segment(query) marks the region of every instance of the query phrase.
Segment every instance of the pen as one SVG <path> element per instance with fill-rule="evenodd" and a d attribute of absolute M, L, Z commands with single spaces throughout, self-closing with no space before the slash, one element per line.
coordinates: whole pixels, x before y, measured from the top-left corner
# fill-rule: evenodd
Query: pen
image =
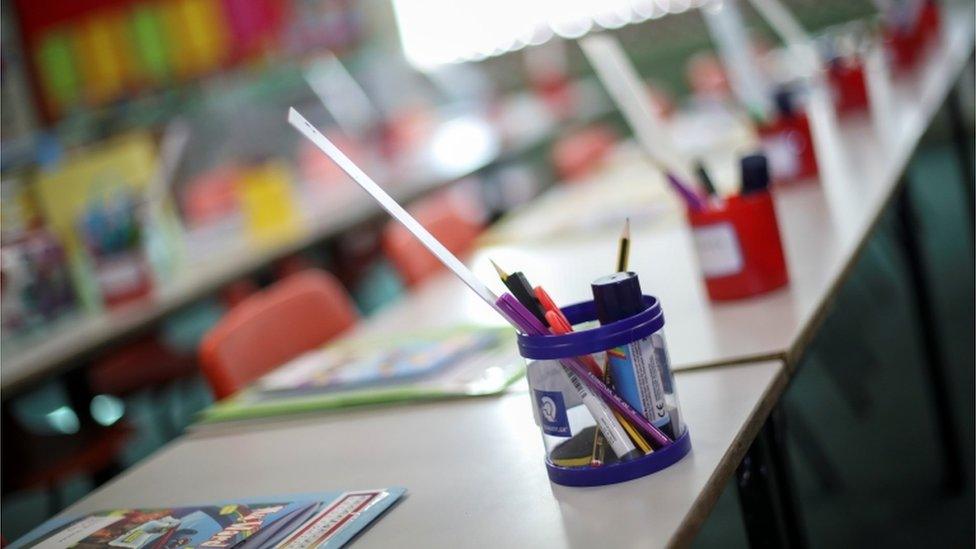
<path fill-rule="evenodd" d="M 547 313 L 552 312 L 559 318 L 561 323 L 567 325 L 571 326 L 571 324 L 554 301 L 544 289 L 540 286 L 536 286 L 534 290 L 536 298 L 544 310 L 548 321 L 551 326 Z"/>
<path fill-rule="evenodd" d="M 575 358 L 566 358 L 559 361 L 567 371 L 572 373 L 577 380 L 581 380 L 598 395 L 600 400 L 606 403 L 646 434 L 659 446 L 667 446 L 673 441 L 663 432 L 616 394 L 601 380 L 599 376 L 595 376 L 581 361 Z M 509 294 L 504 294 L 496 300 L 496 305 L 513 324 L 523 333 L 527 335 L 545 335 L 547 332 L 544 325 L 535 318 L 519 301 Z"/>
<path fill-rule="evenodd" d="M 618 420 L 623 428 L 635 443 L 645 454 L 654 452 L 644 437 L 618 412 L 614 411 L 614 415 Z M 564 323 L 565 317 L 559 314 L 555 311 L 549 310 L 546 315 L 554 334 L 560 334 L 569 333 L 573 331 L 568 322 Z M 605 383 L 609 381 L 609 370 L 607 369 L 602 371 L 592 356 L 586 355 L 585 357 L 581 357 L 590 369 L 592 371 L 602 376 Z"/>
<path fill-rule="evenodd" d="M 489 259 L 498 274 L 499 277 L 515 298 L 527 308 L 538 319 L 545 324 L 546 322 L 544 311 L 542 307 L 537 300 L 532 288 L 524 274 L 518 271 L 508 274 L 497 265 L 494 261 Z"/>
<path fill-rule="evenodd" d="M 565 321 L 565 317 L 561 317 L 557 312 L 550 310 L 545 313 L 553 334 L 560 335 L 573 332 L 572 327 Z M 603 377 L 604 371 L 599 366 L 595 359 L 590 355 L 583 355 L 577 358 L 596 376 Z"/>
<path fill-rule="evenodd" d="M 679 195 L 686 204 L 688 208 L 694 211 L 704 210 L 705 206 L 703 199 L 696 193 L 689 188 L 676 176 L 671 171 L 664 173 L 670 185 Z"/>
<path fill-rule="evenodd" d="M 573 332 L 572 327 L 557 307 L 544 305 L 547 310 L 546 316 L 553 334 L 559 335 Z M 604 458 L 604 444 L 605 440 L 600 429 L 595 429 L 594 438 L 591 454 L 591 466 L 597 466 L 602 465 Z M 595 375 L 602 377 L 606 383 L 606 371 L 601 369 L 594 358 L 589 355 L 583 355 L 579 357 Z M 613 412 L 614 416 L 629 436 L 633 429 L 617 412 Z M 541 287 L 536 287 L 537 292 L 545 293 Z M 646 454 L 647 450 L 640 448 Z"/>
<path fill-rule="evenodd" d="M 716 196 L 718 193 L 703 163 L 700 160 L 696 162 L 695 170 L 699 180 L 709 196 Z"/>
<path fill-rule="evenodd" d="M 620 422 L 608 405 L 605 397 L 601 398 L 594 389 L 592 382 L 585 382 L 580 378 L 587 375 L 596 379 L 576 358 L 566 358 L 559 361 L 566 376 L 586 408 L 594 419 L 600 432 L 620 460 L 625 461 L 640 456 L 640 452 L 626 434 Z M 528 335 L 543 335 L 550 332 L 516 299 L 510 293 L 499 296 L 498 306 Z"/>

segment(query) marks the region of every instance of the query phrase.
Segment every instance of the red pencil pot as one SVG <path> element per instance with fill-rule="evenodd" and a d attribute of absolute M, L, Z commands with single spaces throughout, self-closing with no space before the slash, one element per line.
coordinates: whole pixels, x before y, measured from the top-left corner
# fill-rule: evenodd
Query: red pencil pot
<path fill-rule="evenodd" d="M 902 73 L 912 71 L 921 57 L 922 45 L 919 34 L 913 29 L 893 29 L 885 26 L 884 37 L 893 68 L 896 73 Z"/>
<path fill-rule="evenodd" d="M 922 9 L 919 19 L 918 31 L 916 32 L 921 33 L 923 45 L 928 46 L 936 41 L 941 31 L 941 16 L 939 6 L 937 2 L 933 0 L 927 0 Z"/>
<path fill-rule="evenodd" d="M 698 211 L 688 211 L 687 215 L 691 226 L 697 254 L 710 298 L 716 301 L 733 300 L 760 294 L 782 287 L 788 282 L 788 278 L 775 211 L 771 194 L 767 191 L 729 198 L 722 205 Z"/>
<path fill-rule="evenodd" d="M 836 110 L 842 115 L 865 110 L 868 106 L 868 98 L 863 64 L 857 59 L 848 60 L 840 59 L 830 65 L 828 70 L 829 80 Z"/>
<path fill-rule="evenodd" d="M 772 122 L 759 126 L 758 131 L 763 149 L 769 161 L 771 177 L 775 183 L 788 183 L 816 177 L 819 172 L 808 117 L 803 112 L 796 112 L 787 116 L 781 116 Z"/>
<path fill-rule="evenodd" d="M 896 72 L 906 72 L 912 70 L 922 58 L 927 49 L 938 37 L 941 27 L 941 17 L 938 5 L 933 1 L 929 0 L 924 2 L 915 21 L 908 28 L 893 28 L 886 25 L 883 30 L 884 37 L 894 68 Z"/>

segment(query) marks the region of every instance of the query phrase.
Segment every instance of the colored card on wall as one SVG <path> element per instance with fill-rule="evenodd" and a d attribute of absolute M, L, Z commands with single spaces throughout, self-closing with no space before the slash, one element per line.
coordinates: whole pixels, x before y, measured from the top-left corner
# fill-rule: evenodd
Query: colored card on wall
<path fill-rule="evenodd" d="M 167 45 L 160 8 L 153 4 L 141 4 L 134 6 L 130 16 L 130 22 L 135 53 L 136 57 L 141 65 L 143 74 L 148 81 L 155 84 L 164 83 L 170 74 L 170 64 L 167 54 Z"/>
<path fill-rule="evenodd" d="M 245 217 L 249 240 L 257 244 L 269 244 L 297 237 L 300 233 L 302 228 L 292 185 L 292 179 L 288 168 L 280 162 L 270 162 L 244 170 L 237 184 L 240 201 Z"/>
<path fill-rule="evenodd" d="M 51 109 L 55 112 L 61 112 L 67 107 L 78 101 L 80 97 L 80 79 L 76 67 L 70 34 L 64 30 L 54 30 L 44 35 L 41 39 L 35 54 L 35 61 L 45 96 Z"/>

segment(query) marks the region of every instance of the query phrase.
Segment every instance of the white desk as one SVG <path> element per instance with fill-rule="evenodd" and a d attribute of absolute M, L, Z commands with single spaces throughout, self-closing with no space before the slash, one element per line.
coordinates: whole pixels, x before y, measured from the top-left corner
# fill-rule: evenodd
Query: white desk
<path fill-rule="evenodd" d="M 436 403 L 313 416 L 263 424 L 253 423 L 199 430 L 181 438 L 65 511 L 74 514 L 116 507 L 180 504 L 249 496 L 398 485 L 409 488 L 408 497 L 362 536 L 356 547 L 424 546 L 429 547 L 493 546 L 506 547 L 650 547 L 690 540 L 700 527 L 787 382 L 780 362 L 763 363 L 679 373 L 676 377 L 682 408 L 692 436 L 693 452 L 672 467 L 635 481 L 598 488 L 567 488 L 550 484 L 542 461 L 543 449 L 538 429 L 533 423 L 528 393 L 523 389 L 501 397 Z"/>
<path fill-rule="evenodd" d="M 679 369 L 779 358 L 791 363 L 805 346 L 880 215 L 897 190 L 901 175 L 916 145 L 964 67 L 973 48 L 972 7 L 965 8 L 964 15 L 946 16 L 944 40 L 916 75 L 896 80 L 891 88 L 889 116 L 880 122 L 885 131 L 880 136 L 868 116 L 837 123 L 821 96 L 814 97 L 810 116 L 825 131 L 817 132 L 821 181 L 802 183 L 775 189 L 775 201 L 790 277 L 789 286 L 765 295 L 728 303 L 711 303 L 701 280 L 690 232 L 679 213 L 651 225 L 635 225 L 631 243 L 630 269 L 639 273 L 644 291 L 660 297 L 667 323 L 665 328 L 674 368 Z M 615 263 L 620 228 L 599 232 L 567 234 L 548 241 L 491 245 L 476 252 L 469 263 L 481 278 L 503 289 L 488 261 L 489 256 L 508 270 L 523 270 L 533 283 L 543 285 L 560 304 L 590 299 L 589 282 L 609 272 Z M 491 311 L 447 273 L 373 319 L 364 331 L 389 331 L 408 326 L 465 322 L 499 322 Z M 635 152 L 623 151 L 619 163 L 630 164 L 609 170 L 619 178 L 640 172 L 643 161 Z"/>

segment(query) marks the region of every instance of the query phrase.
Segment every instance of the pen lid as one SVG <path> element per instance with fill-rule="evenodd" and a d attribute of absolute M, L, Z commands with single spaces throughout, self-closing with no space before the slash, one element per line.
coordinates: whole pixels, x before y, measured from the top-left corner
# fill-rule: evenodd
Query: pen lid
<path fill-rule="evenodd" d="M 743 157 L 740 162 L 741 170 L 741 194 L 744 195 L 768 189 L 770 181 L 770 176 L 767 159 L 765 155 L 760 153 L 756 153 Z"/>
<path fill-rule="evenodd" d="M 635 272 L 620 272 L 598 278 L 591 285 L 598 320 L 604 324 L 631 317 L 641 312 L 646 308 L 643 302 L 641 289 L 638 277 Z"/>

